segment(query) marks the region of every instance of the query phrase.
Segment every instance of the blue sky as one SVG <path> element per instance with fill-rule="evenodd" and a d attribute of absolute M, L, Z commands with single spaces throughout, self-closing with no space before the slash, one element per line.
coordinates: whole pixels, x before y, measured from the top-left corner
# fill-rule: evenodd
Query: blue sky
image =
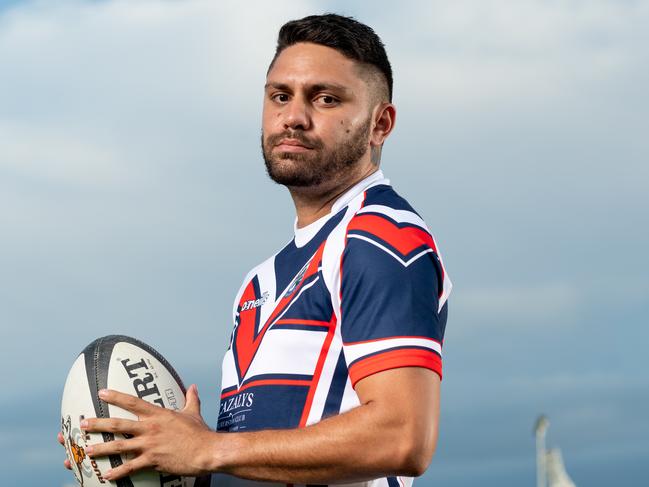
<path fill-rule="evenodd" d="M 71 485 L 73 477 L 60 467 L 64 452 L 54 443 L 63 381 L 76 354 L 95 337 L 118 332 L 138 337 L 161 350 L 188 382 L 198 382 L 206 420 L 215 424 L 222 354 L 229 334 L 231 302 L 246 270 L 282 246 L 291 236 L 294 212 L 286 190 L 267 181 L 259 151 L 260 110 L 264 72 L 273 52 L 276 32 L 285 20 L 327 10 L 350 14 L 373 26 L 385 42 L 394 68 L 398 126 L 384 149 L 383 170 L 424 217 L 435 234 L 454 282 L 446 339 L 441 432 L 438 454 L 418 486 L 531 486 L 534 481 L 533 421 L 540 412 L 550 416 L 549 444 L 561 447 L 568 471 L 578 486 L 635 485 L 649 474 L 647 344 L 649 340 L 649 225 L 649 143 L 646 136 L 649 108 L 649 1 L 469 1 L 355 2 L 66 1 L 0 2 L 0 322 L 4 376 L 0 424 L 1 468 L 8 485 Z"/>

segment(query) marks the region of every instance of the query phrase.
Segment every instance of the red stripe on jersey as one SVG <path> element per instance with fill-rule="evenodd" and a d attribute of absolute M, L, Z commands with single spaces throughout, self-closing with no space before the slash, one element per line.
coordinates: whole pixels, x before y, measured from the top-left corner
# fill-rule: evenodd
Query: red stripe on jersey
<path fill-rule="evenodd" d="M 392 336 L 388 337 L 380 338 L 364 340 L 353 342 L 344 342 L 344 345 L 354 345 L 367 343 L 374 342 L 396 339 L 419 339 L 432 341 L 441 345 L 439 341 L 429 337 L 423 336 Z"/>
<path fill-rule="evenodd" d="M 419 349 L 409 349 L 405 348 L 376 354 L 356 362 L 349 368 L 349 373 L 353 388 L 358 381 L 368 376 L 381 371 L 403 367 L 422 367 L 432 370 L 442 377 L 442 360 L 435 352 Z"/>
<path fill-rule="evenodd" d="M 272 323 L 288 306 L 298 294 L 304 283 L 309 277 L 318 272 L 318 268 L 321 260 L 324 247 L 324 242 L 315 253 L 299 283 L 290 295 L 283 297 L 261 329 L 255 337 L 256 313 L 259 312 L 258 308 L 253 308 L 254 313 L 250 313 L 249 310 L 240 313 L 240 321 L 235 331 L 236 334 L 235 339 L 234 350 L 239 367 L 240 376 L 238 380 L 242 381 L 246 374 L 267 330 Z M 240 307 L 246 300 L 255 299 L 253 286 L 251 281 L 246 288 L 240 301 Z"/>
<path fill-rule="evenodd" d="M 335 313 L 328 324 L 329 326 L 329 330 L 325 339 L 316 367 L 310 388 L 306 400 L 302 415 L 300 420 L 299 427 L 305 427 L 306 425 L 316 390 L 319 384 L 321 373 L 334 335 L 336 320 Z"/>
<path fill-rule="evenodd" d="M 361 214 L 355 216 L 349 223 L 348 230 L 357 230 L 369 233 L 388 243 L 399 251 L 402 255 L 406 255 L 419 247 L 425 245 L 437 252 L 434 240 L 428 232 L 418 227 L 408 226 L 400 228 L 387 219 L 381 216 L 366 214 Z"/>
<path fill-rule="evenodd" d="M 246 384 L 240 388 L 228 392 L 221 395 L 221 399 L 237 394 L 251 387 L 273 385 L 278 385 L 303 386 L 307 386 L 311 385 L 311 380 L 301 380 L 279 379 L 262 379 L 260 380 L 252 381 Z"/>
<path fill-rule="evenodd" d="M 241 373 L 241 378 L 245 375 L 260 343 L 263 333 L 261 333 L 255 338 L 258 312 L 259 314 L 259 307 L 253 307 L 239 313 L 239 323 L 236 330 L 235 341 L 235 347 L 238 363 Z M 240 300 L 240 309 L 246 301 L 253 301 L 259 298 L 255 293 L 252 280 L 247 286 Z"/>
<path fill-rule="evenodd" d="M 280 319 L 275 322 L 275 325 L 280 325 L 291 324 L 309 326 L 330 326 L 332 322 L 324 321 L 312 320 L 290 319 Z"/>

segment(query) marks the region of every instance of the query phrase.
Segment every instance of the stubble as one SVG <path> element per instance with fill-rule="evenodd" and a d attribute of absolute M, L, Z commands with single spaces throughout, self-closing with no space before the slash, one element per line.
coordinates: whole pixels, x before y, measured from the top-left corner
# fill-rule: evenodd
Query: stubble
<path fill-rule="evenodd" d="M 263 131 L 261 137 L 261 146 L 267 172 L 269 176 L 274 182 L 286 186 L 304 188 L 318 186 L 325 182 L 339 179 L 358 163 L 367 150 L 368 139 L 371 126 L 371 116 L 366 121 L 343 140 L 339 141 L 334 148 L 328 150 L 320 140 L 306 136 L 302 130 L 290 130 L 264 138 Z M 306 153 L 272 152 L 276 144 L 284 138 L 290 138 L 295 139 L 312 149 Z"/>

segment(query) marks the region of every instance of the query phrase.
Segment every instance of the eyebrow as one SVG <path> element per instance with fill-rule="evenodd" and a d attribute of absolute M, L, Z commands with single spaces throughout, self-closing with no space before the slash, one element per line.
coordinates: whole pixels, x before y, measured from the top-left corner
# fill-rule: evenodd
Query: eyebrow
<path fill-rule="evenodd" d="M 310 93 L 316 93 L 322 91 L 330 91 L 341 92 L 347 94 L 351 93 L 350 89 L 342 85 L 334 83 L 317 83 L 310 86 L 309 84 L 307 88 Z M 275 82 L 269 82 L 264 85 L 264 89 L 272 88 L 284 91 L 292 91 L 291 87 L 288 84 Z"/>

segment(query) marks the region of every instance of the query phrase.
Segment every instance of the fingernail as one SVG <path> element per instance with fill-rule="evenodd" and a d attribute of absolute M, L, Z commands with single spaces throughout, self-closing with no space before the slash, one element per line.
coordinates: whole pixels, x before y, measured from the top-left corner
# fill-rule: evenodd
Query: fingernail
<path fill-rule="evenodd" d="M 104 472 L 103 477 L 105 479 L 110 480 L 112 477 L 112 470 L 107 470 L 109 471 Z"/>
<path fill-rule="evenodd" d="M 94 451 L 94 450 L 93 446 L 86 446 L 85 448 L 85 452 L 91 456 Z"/>
<path fill-rule="evenodd" d="M 100 398 L 104 399 L 107 395 L 108 394 L 106 389 L 102 389 L 98 391 L 98 394 Z"/>
<path fill-rule="evenodd" d="M 83 428 L 87 428 L 88 426 L 88 421 L 86 420 L 82 420 L 80 423 L 80 427 Z"/>

